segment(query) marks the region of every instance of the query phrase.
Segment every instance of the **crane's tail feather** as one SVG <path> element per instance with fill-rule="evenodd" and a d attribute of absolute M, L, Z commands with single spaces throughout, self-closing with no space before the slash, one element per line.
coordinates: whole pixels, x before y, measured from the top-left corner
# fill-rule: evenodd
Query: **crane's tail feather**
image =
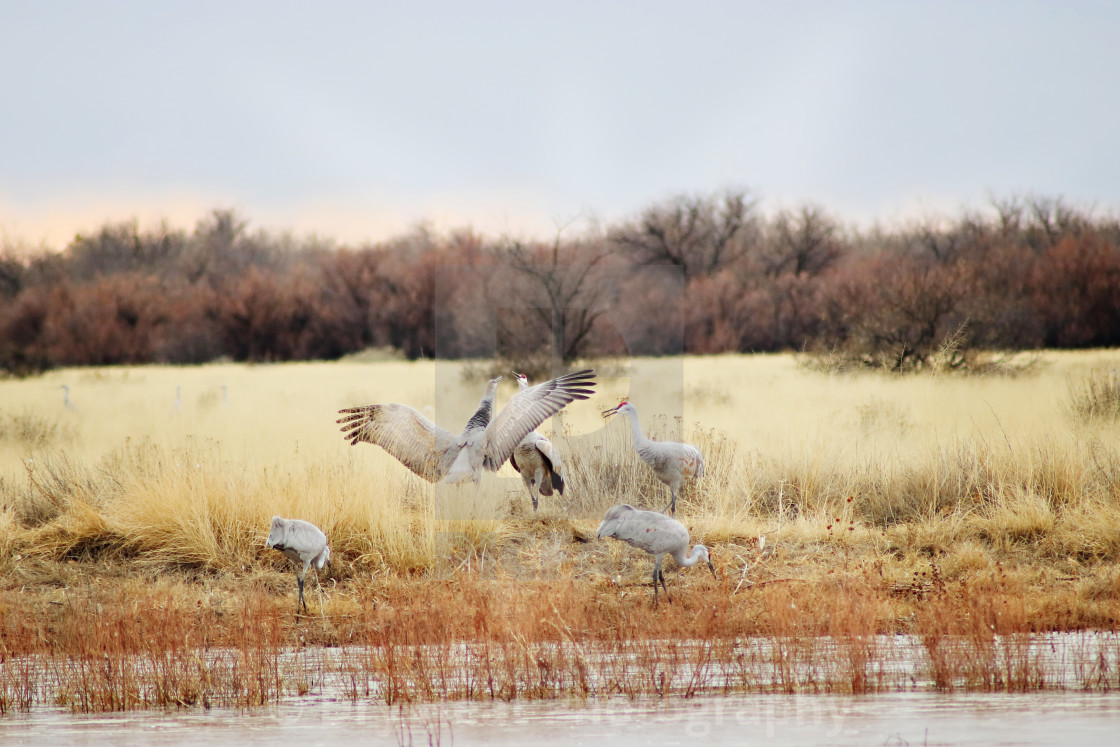
<path fill-rule="evenodd" d="M 465 448 L 460 451 L 445 478 L 445 482 L 455 484 L 471 479 L 477 482 L 481 481 L 477 470 L 473 469 L 470 460 L 469 450 Z"/>

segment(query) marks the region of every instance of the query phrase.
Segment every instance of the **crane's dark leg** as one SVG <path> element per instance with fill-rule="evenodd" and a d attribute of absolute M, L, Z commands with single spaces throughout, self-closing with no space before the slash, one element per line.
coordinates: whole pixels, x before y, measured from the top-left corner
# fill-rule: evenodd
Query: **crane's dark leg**
<path fill-rule="evenodd" d="M 666 594 L 669 603 L 672 603 L 672 599 L 670 594 L 665 584 L 665 582 L 663 570 L 659 570 L 659 574 L 661 582 L 662 587 Z"/>
<path fill-rule="evenodd" d="M 538 509 L 538 493 L 536 480 L 534 479 L 530 484 L 530 490 L 531 494 L 534 513 L 536 513 Z"/>
<path fill-rule="evenodd" d="M 302 608 L 306 613 L 306 604 L 304 598 L 304 578 L 301 576 L 297 576 L 298 586 L 297 616 L 300 612 Z"/>
<path fill-rule="evenodd" d="M 658 577 L 659 579 L 661 560 L 656 560 L 653 571 L 653 579 L 654 599 L 653 606 L 656 608 L 658 604 Z"/>
<path fill-rule="evenodd" d="M 320 574 L 320 570 L 318 568 L 316 571 L 316 583 L 320 606 L 320 613 L 322 616 L 323 612 L 322 589 Z"/>
<path fill-rule="evenodd" d="M 675 504 L 677 495 L 676 490 L 670 487 L 671 493 L 671 499 L 670 504 L 666 506 L 662 513 L 668 512 L 675 516 Z"/>

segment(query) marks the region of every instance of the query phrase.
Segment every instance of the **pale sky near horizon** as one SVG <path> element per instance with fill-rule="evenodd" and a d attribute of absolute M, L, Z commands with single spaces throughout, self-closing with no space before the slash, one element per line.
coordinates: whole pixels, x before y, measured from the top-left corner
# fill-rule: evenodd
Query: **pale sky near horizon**
<path fill-rule="evenodd" d="M 76 232 L 131 218 L 189 228 L 214 208 L 234 207 L 254 227 L 358 242 L 382 239 L 427 220 L 440 229 L 470 226 L 488 233 L 546 236 L 575 218 L 617 221 L 678 193 L 708 193 L 729 187 L 753 190 L 768 210 L 814 201 L 846 220 L 892 222 L 918 214 L 952 215 L 1016 193 L 1056 196 L 1101 212 L 1120 212 L 1120 3 L 1099 1 L 851 2 L 390 2 L 322 0 L 316 2 L 73 0 L 30 2 L 0 0 L 0 240 L 62 248 Z"/>

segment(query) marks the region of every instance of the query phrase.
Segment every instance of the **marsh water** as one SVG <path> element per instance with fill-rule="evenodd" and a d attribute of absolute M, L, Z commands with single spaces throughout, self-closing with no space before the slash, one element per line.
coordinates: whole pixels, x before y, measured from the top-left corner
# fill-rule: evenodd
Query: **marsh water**
<path fill-rule="evenodd" d="M 863 696 L 809 695 L 759 695 L 673 699 L 496 703 L 467 702 L 402 708 L 305 698 L 274 707 L 242 711 L 226 710 L 80 715 L 55 710 L 0 717 L 0 743 L 47 745 L 211 745 L 215 747 L 286 744 L 311 745 L 426 744 L 459 745 L 597 745 L 609 742 L 612 746 L 700 744 L 835 745 L 1115 745 L 1120 721 L 1120 694 L 1048 693 L 1024 694 L 945 694 L 913 692 Z"/>
<path fill-rule="evenodd" d="M 816 694 L 777 694 L 772 685 L 784 680 L 767 679 L 767 670 L 743 670 L 760 690 L 719 694 L 715 688 L 699 689 L 697 696 L 600 697 L 536 700 L 456 700 L 389 707 L 373 685 L 359 697 L 336 674 L 344 672 L 349 649 L 309 650 L 285 657 L 285 667 L 316 670 L 318 685 L 301 694 L 281 694 L 274 705 L 251 708 L 152 709 L 105 713 L 78 713 L 42 698 L 27 712 L 10 711 L 0 717 L 0 745 L 210 745 L 214 747 L 285 744 L 301 745 L 415 744 L 468 745 L 599 745 L 609 741 L 611 747 L 684 744 L 869 745 L 1116 744 L 1120 720 L 1120 646 L 1114 632 L 1035 635 L 1019 646 L 1003 640 L 996 659 L 1001 667 L 1028 660 L 1044 682 L 1044 688 L 1025 692 L 941 692 L 928 678 L 920 644 L 907 636 L 883 636 L 874 642 L 882 660 L 876 670 L 877 693 L 868 695 Z M 754 662 L 775 661 L 772 641 L 743 641 L 744 650 L 762 647 Z M 818 664 L 809 666 L 819 685 L 829 682 L 821 657 L 813 655 Z M 716 668 L 704 676 L 714 684 L 728 675 Z M 794 674 L 808 665 L 790 661 Z M 823 639 L 810 649 L 836 645 Z"/>

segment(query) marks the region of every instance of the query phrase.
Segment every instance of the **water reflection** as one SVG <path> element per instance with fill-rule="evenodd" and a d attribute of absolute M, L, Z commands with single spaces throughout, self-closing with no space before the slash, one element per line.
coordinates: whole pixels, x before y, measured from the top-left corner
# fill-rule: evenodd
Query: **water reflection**
<path fill-rule="evenodd" d="M 612 747 L 644 745 L 727 744 L 807 745 L 938 745 L 1043 744 L 1114 745 L 1120 714 L 1120 694 L 1045 693 L 945 695 L 926 691 L 865 696 L 805 695 L 751 695 L 710 698 L 487 703 L 467 702 L 400 708 L 325 699 L 294 699 L 281 706 L 247 711 L 141 712 L 90 716 L 46 709 L 0 718 L 0 743 L 76 745 L 274 745 L 280 743 L 309 745 L 427 744 L 456 745 L 601 745 L 608 739 Z"/>

